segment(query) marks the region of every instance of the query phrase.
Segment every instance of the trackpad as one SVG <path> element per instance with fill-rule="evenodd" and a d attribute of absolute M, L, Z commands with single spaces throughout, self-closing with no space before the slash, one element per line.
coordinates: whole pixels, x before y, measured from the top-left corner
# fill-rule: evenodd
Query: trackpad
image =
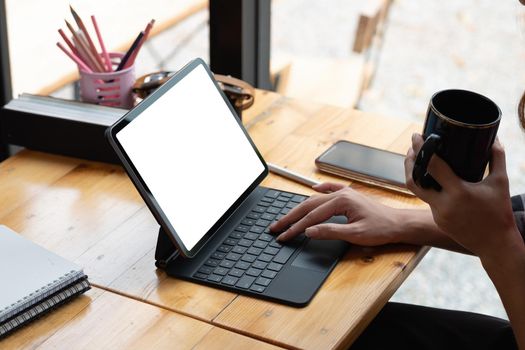
<path fill-rule="evenodd" d="M 292 266 L 307 269 L 324 272 L 330 269 L 334 263 L 342 253 L 342 241 L 320 240 L 309 240 L 301 249 L 301 250 L 292 263 Z"/>

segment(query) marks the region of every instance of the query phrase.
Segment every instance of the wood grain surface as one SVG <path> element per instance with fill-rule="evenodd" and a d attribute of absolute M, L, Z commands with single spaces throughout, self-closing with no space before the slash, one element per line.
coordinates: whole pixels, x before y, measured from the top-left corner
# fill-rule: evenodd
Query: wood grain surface
<path fill-rule="evenodd" d="M 219 328 L 207 323 L 144 303 L 96 288 L 94 288 L 85 294 L 0 341 L 0 348 L 5 349 L 175 349 L 244 349 L 248 348 L 261 349 L 277 349 L 273 345 L 255 340 L 227 330 Z"/>
<path fill-rule="evenodd" d="M 115 313 L 121 317 L 137 319 L 137 323 L 121 327 L 108 313 L 108 320 L 96 321 L 98 316 L 71 322 L 78 325 L 80 342 L 90 347 L 100 344 L 109 346 L 113 343 L 96 343 L 82 324 L 100 328 L 100 332 L 125 332 L 132 329 L 134 335 L 114 343 L 126 347 L 152 340 L 163 346 L 178 338 L 179 319 L 182 314 L 207 323 L 208 331 L 195 330 L 195 337 L 201 339 L 200 348 L 221 344 L 221 331 L 210 326 L 215 325 L 252 338 L 241 337 L 247 346 L 254 339 L 289 348 L 329 349 L 347 347 L 366 326 L 425 254 L 427 248 L 408 246 L 392 246 L 372 248 L 353 247 L 329 277 L 310 305 L 305 308 L 293 308 L 171 278 L 154 266 L 154 255 L 158 226 L 121 167 L 46 154 L 25 150 L 0 164 L 0 189 L 2 193 L 0 204 L 0 221 L 35 242 L 83 266 L 93 284 L 107 291 L 90 309 L 113 303 L 117 294 L 126 301 L 118 301 Z M 268 161 L 322 181 L 337 181 L 349 184 L 355 189 L 389 205 L 400 207 L 422 207 L 423 203 L 413 197 L 354 183 L 347 180 L 317 172 L 313 160 L 336 140 L 345 139 L 405 154 L 412 132 L 420 130 L 420 126 L 393 119 L 383 118 L 362 112 L 291 99 L 269 92 L 257 91 L 256 104 L 243 114 L 243 122 L 264 158 Z M 31 338 L 25 330 L 8 340 L 22 344 L 57 344 L 73 340 L 71 333 L 58 318 Z M 271 173 L 262 183 L 266 186 L 307 194 L 314 193 L 311 189 Z M 84 297 L 67 306 L 65 310 L 86 307 Z M 159 323 L 171 332 L 160 334 L 151 324 Z M 205 188 L 196 192 L 206 195 Z M 180 326 L 183 331 L 187 326 L 184 322 Z M 57 332 L 51 339 L 49 332 Z"/>

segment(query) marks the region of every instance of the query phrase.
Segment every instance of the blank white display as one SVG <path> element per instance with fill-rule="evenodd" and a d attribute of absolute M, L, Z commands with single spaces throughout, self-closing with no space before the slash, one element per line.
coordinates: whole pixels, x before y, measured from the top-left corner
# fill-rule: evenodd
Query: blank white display
<path fill-rule="evenodd" d="M 246 137 L 203 66 L 199 65 L 139 115 L 128 125 L 115 135 L 184 245 L 190 251 L 218 220 L 264 170 L 264 166 Z"/>

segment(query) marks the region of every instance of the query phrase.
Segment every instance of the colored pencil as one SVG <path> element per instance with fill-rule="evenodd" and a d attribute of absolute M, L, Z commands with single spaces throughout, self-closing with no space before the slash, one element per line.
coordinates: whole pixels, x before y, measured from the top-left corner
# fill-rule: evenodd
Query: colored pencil
<path fill-rule="evenodd" d="M 69 57 L 78 65 L 82 68 L 81 69 L 89 73 L 92 73 L 93 71 L 77 56 L 71 52 L 67 51 L 67 49 L 59 42 L 57 42 L 57 46 Z"/>
<path fill-rule="evenodd" d="M 66 19 L 65 21 L 68 28 L 71 32 L 75 41 L 77 49 L 82 56 L 86 63 L 95 71 L 101 72 L 103 71 L 102 66 L 98 64 L 90 50 L 86 45 L 83 40 L 78 34 L 69 22 Z"/>
<path fill-rule="evenodd" d="M 88 48 L 95 60 L 98 66 L 102 67 L 102 71 L 106 70 L 104 65 L 99 55 L 98 51 L 91 38 L 88 31 L 79 15 L 76 12 L 72 7 L 70 4 L 70 9 L 73 16 L 79 28 L 83 33 L 88 45 Z"/>
<path fill-rule="evenodd" d="M 75 55 L 78 55 L 78 52 L 76 48 L 73 44 L 65 34 L 63 30 L 61 29 L 58 30 L 58 31 L 61 36 L 64 40 L 65 42 L 71 50 Z"/>
<path fill-rule="evenodd" d="M 112 67 L 111 60 L 107 51 L 102 37 L 99 29 L 98 24 L 94 15 L 92 15 L 91 18 L 100 46 L 101 47 L 103 56 L 106 62 L 106 65 L 107 71 L 111 72 L 112 71 Z"/>
<path fill-rule="evenodd" d="M 78 56 L 92 71 L 99 72 L 99 71 L 95 66 L 93 62 L 89 57 L 87 53 L 83 47 L 78 41 L 75 37 L 72 40 L 78 52 Z"/>
<path fill-rule="evenodd" d="M 144 35 L 144 31 L 141 31 L 134 41 L 131 46 L 122 59 L 117 68 L 116 71 L 119 71 L 123 69 L 126 65 L 129 59 L 133 53 L 136 49 L 139 43 Z"/>
<path fill-rule="evenodd" d="M 138 54 L 141 48 L 144 43 L 148 38 L 150 32 L 155 22 L 154 18 L 148 24 L 145 29 L 144 31 L 144 35 L 140 41 L 137 47 L 134 51 L 124 68 L 127 68 L 133 65 Z"/>
<path fill-rule="evenodd" d="M 106 70 L 103 64 L 104 63 L 99 63 L 95 58 L 95 56 L 90 49 L 84 34 L 81 30 L 78 30 L 77 33 L 78 37 L 81 42 L 83 47 L 85 50 L 87 54 L 99 72 L 105 72 Z"/>

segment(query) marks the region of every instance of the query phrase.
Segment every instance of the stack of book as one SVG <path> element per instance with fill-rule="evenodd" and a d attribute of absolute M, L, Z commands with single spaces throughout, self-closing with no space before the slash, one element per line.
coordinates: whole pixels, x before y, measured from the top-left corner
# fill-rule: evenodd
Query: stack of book
<path fill-rule="evenodd" d="M 5 226 L 0 226 L 0 279 L 2 287 L 0 289 L 0 339 L 20 327 L 32 321 L 53 309 L 90 289 L 88 280 L 82 269 L 65 259 L 24 238 Z"/>
<path fill-rule="evenodd" d="M 35 150 L 98 161 L 121 164 L 105 137 L 105 130 L 126 113 L 126 109 L 103 106 L 45 96 L 22 94 L 17 98 L 12 100 L 2 108 L 0 120 L 0 138 L 3 142 L 24 147 Z"/>

